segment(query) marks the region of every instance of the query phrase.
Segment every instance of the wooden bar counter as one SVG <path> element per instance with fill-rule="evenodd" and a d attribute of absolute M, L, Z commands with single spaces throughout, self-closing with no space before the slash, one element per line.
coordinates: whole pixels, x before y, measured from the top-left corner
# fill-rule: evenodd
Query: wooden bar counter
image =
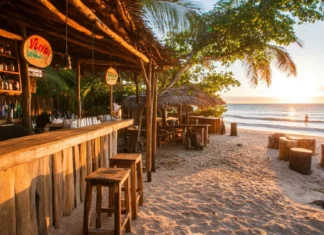
<path fill-rule="evenodd" d="M 99 167 L 109 167 L 109 158 L 117 153 L 117 130 L 133 125 L 133 120 L 119 120 L 82 128 L 61 130 L 12 139 L 0 142 L 0 222 L 0 234 L 49 234 L 49 230 L 51 226 L 58 228 L 63 217 L 71 214 L 73 209 L 83 202 L 85 193 L 85 177 Z"/>

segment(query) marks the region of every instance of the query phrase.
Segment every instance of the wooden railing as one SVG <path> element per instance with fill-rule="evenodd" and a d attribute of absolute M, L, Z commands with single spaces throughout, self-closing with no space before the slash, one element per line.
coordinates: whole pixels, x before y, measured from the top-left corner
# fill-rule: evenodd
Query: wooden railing
<path fill-rule="evenodd" d="M 121 121 L 115 121 L 88 127 L 50 132 L 0 142 L 0 234 L 15 234 L 19 235 L 34 234 L 49 234 L 49 230 L 51 226 L 59 228 L 63 216 L 69 216 L 75 208 L 83 202 L 85 193 L 85 177 L 90 173 L 100 167 L 108 167 L 110 157 L 117 153 L 117 131 L 133 124 L 133 120 L 123 120 Z"/>

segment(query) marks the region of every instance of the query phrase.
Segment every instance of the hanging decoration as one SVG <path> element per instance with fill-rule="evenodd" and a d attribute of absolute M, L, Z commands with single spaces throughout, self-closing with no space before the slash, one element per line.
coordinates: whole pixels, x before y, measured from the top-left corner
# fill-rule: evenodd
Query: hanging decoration
<path fill-rule="evenodd" d="M 115 85 L 117 82 L 118 78 L 118 74 L 116 70 L 114 68 L 110 67 L 106 72 L 105 77 L 105 81 L 107 85 Z"/>
<path fill-rule="evenodd" d="M 47 40 L 37 35 L 32 35 L 25 40 L 23 44 L 22 53 L 23 51 L 23 57 L 28 63 L 37 67 L 44 68 L 51 64 L 53 54 L 51 46 Z"/>
<path fill-rule="evenodd" d="M 72 68 L 71 63 L 71 59 L 68 53 L 68 21 L 67 23 L 68 19 L 68 0 L 66 0 L 66 23 L 65 21 L 66 25 L 66 52 L 64 56 L 63 57 L 63 69 L 69 69 L 71 70 Z"/>

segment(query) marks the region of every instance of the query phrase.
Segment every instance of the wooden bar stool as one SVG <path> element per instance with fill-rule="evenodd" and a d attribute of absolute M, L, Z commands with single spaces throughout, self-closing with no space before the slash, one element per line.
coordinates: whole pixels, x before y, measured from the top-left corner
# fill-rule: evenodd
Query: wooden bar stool
<path fill-rule="evenodd" d="M 109 161 L 110 167 L 123 167 L 131 169 L 131 192 L 132 200 L 131 198 L 132 212 L 132 219 L 136 219 L 137 217 L 137 204 L 142 205 L 143 205 L 143 186 L 142 165 L 142 155 L 138 153 L 126 153 L 128 154 L 122 153 L 124 154 L 118 154 L 112 157 Z M 137 183 L 136 180 L 136 174 L 137 176 Z"/>
<path fill-rule="evenodd" d="M 96 230 L 101 227 L 101 213 L 107 213 L 109 214 L 114 213 L 115 220 L 114 223 L 114 233 L 119 235 L 126 225 L 126 232 L 131 232 L 131 226 L 130 219 L 131 215 L 130 192 L 130 186 L 129 181 L 130 171 L 129 169 L 113 168 L 100 168 L 86 177 L 86 191 L 84 207 L 83 234 L 84 235 L 92 234 L 97 232 L 101 234 L 106 233 L 110 233 L 111 231 L 104 229 Z M 90 214 L 92 197 L 93 186 L 97 186 L 96 219 L 96 229 L 89 229 Z M 109 201 L 112 200 L 112 202 L 108 208 L 102 208 L 102 187 L 108 187 L 114 190 L 110 190 L 113 197 L 109 196 Z M 121 203 L 121 191 L 123 184 L 125 189 L 125 210 L 122 210 Z M 121 214 L 125 214 L 122 222 L 121 218 Z"/>

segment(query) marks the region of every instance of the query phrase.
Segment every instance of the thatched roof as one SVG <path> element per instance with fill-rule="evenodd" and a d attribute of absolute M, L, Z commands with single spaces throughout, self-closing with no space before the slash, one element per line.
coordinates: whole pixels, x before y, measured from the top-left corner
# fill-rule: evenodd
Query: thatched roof
<path fill-rule="evenodd" d="M 202 109 L 212 107 L 219 105 L 225 104 L 225 102 L 220 98 L 216 96 L 212 97 L 206 93 L 200 90 L 196 87 L 192 85 L 188 86 L 183 86 L 176 88 L 172 88 L 168 91 L 162 94 L 162 96 L 158 97 L 158 108 L 171 107 L 177 107 L 181 105 L 197 106 Z M 131 110 L 135 111 L 141 109 L 145 104 L 145 95 L 140 95 L 140 102 L 136 102 L 136 95 L 131 95 L 123 100 L 121 103 L 123 109 Z"/>
<path fill-rule="evenodd" d="M 128 45 L 132 47 L 139 53 L 144 54 L 147 58 L 152 57 L 157 64 L 162 63 L 169 60 L 167 53 L 146 25 L 142 17 L 144 13 L 140 0 L 68 0 L 68 17 L 69 21 L 68 32 L 68 50 L 74 64 L 77 59 L 92 59 L 92 45 L 94 42 L 94 58 L 95 60 L 116 62 L 117 69 L 126 70 L 136 70 L 140 71 L 139 57 L 123 46 L 114 39 L 106 34 L 99 28 L 98 23 L 105 25 Z M 25 26 L 27 30 L 27 36 L 34 34 L 38 34 L 50 42 L 58 64 L 65 52 L 65 38 L 66 0 L 11 0 L 9 1 L 0 1 L 0 22 L 1 28 L 14 34 L 21 35 L 21 31 L 19 26 Z M 79 3 L 97 17 L 97 20 L 91 20 L 90 14 L 82 14 L 81 7 L 77 7 L 75 3 Z M 95 36 L 93 42 L 93 32 Z"/>
<path fill-rule="evenodd" d="M 224 104 L 226 103 L 220 98 L 215 96 L 211 96 L 205 92 L 204 92 L 200 90 L 195 86 L 192 85 L 188 86 L 183 86 L 176 88 L 172 88 L 165 92 L 162 96 L 158 97 L 158 101 L 159 107 L 179 106 L 181 105 L 196 106 L 202 109 Z"/>

